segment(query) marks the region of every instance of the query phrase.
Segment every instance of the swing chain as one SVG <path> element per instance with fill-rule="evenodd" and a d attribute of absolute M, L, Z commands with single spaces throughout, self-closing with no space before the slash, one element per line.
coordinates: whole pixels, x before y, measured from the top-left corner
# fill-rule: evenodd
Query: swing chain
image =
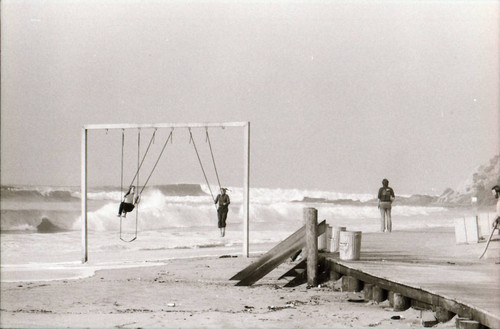
<path fill-rule="evenodd" d="M 173 128 L 164 144 L 162 149 L 154 165 L 152 170 L 142 188 L 139 194 L 139 195 L 142 194 L 142 193 L 150 179 L 157 166 L 166 147 L 168 143 L 171 139 L 173 135 Z"/>
<path fill-rule="evenodd" d="M 217 211 L 217 207 L 215 204 L 215 199 L 209 182 L 202 162 L 194 139 L 192 133 L 191 129 L 189 127 L 190 139 L 190 143 L 193 142 L 193 146 L 199 162 L 201 169 L 209 190 L 216 209 Z M 215 161 L 213 153 L 208 132 L 208 127 L 204 127 L 206 128 L 206 140 L 209 144 L 212 160 L 216 174 L 218 183 L 219 185 L 219 190 L 221 187 L 219 177 L 215 163 Z"/>
<path fill-rule="evenodd" d="M 213 164 L 219 187 L 219 190 L 222 186 L 219 178 L 218 172 L 215 161 L 215 159 L 212 148 L 209 136 L 208 129 L 206 126 L 206 141 L 208 142 L 210 151 Z"/>

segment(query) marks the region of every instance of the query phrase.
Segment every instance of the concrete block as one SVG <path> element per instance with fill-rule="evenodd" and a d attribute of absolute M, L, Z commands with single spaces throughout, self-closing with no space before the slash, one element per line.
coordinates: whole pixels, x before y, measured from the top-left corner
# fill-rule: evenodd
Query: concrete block
<path fill-rule="evenodd" d="M 330 280 L 335 281 L 336 281 L 343 277 L 343 274 L 340 273 L 333 270 L 331 270 L 330 273 Z"/>
<path fill-rule="evenodd" d="M 479 241 L 478 226 L 478 222 L 477 217 L 468 217 L 466 218 L 465 219 L 465 226 L 467 239 L 467 243 L 469 244 L 478 243 Z"/>
<path fill-rule="evenodd" d="M 373 300 L 379 303 L 385 301 L 387 298 L 388 293 L 387 290 L 385 290 L 378 286 L 374 285 L 372 289 Z"/>
<path fill-rule="evenodd" d="M 455 236 L 457 244 L 464 244 L 466 243 L 471 244 L 479 242 L 479 238 L 478 217 L 465 217 L 463 218 L 459 218 L 455 219 Z"/>
<path fill-rule="evenodd" d="M 373 298 L 373 284 L 365 283 L 363 289 L 364 295 L 364 299 L 367 300 L 372 300 Z"/>
<path fill-rule="evenodd" d="M 423 327 L 432 327 L 438 324 L 438 320 L 436 318 L 433 312 L 423 312 L 421 322 Z"/>
<path fill-rule="evenodd" d="M 403 294 L 395 293 L 393 295 L 393 307 L 395 311 L 404 311 L 410 308 L 411 304 L 411 299 L 402 295 Z"/>
<path fill-rule="evenodd" d="M 446 309 L 442 307 L 436 307 L 435 310 L 435 316 L 439 322 L 446 322 L 452 319 L 455 315 L 455 313 L 451 312 Z"/>
<path fill-rule="evenodd" d="M 342 291 L 357 292 L 358 292 L 362 291 L 363 287 L 363 282 L 351 276 L 343 276 L 342 279 Z"/>
<path fill-rule="evenodd" d="M 455 323 L 456 328 L 459 328 L 460 322 L 463 321 L 470 320 L 469 318 L 463 317 L 457 317 Z"/>
<path fill-rule="evenodd" d="M 478 235 L 481 240 L 481 238 L 485 239 L 488 237 L 491 231 L 492 225 L 489 220 L 488 215 L 489 214 L 486 214 L 482 213 L 478 215 Z"/>
<path fill-rule="evenodd" d="M 388 291 L 387 296 L 387 298 L 391 307 L 394 307 L 394 292 L 392 291 Z"/>
<path fill-rule="evenodd" d="M 465 224 L 465 219 L 463 218 L 456 218 L 455 221 L 454 225 L 455 229 L 455 234 L 456 244 L 466 244 L 467 242 L 467 238 Z"/>

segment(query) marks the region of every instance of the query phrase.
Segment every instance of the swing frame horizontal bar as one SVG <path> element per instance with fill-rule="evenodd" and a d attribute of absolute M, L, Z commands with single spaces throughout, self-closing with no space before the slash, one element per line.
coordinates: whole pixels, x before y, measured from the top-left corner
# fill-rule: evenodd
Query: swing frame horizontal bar
<path fill-rule="evenodd" d="M 92 124 L 84 125 L 83 129 L 89 130 L 110 129 L 134 129 L 145 128 L 143 129 L 152 128 L 212 128 L 239 127 L 243 127 L 247 126 L 250 122 L 226 122 L 224 123 L 166 123 L 144 124 Z"/>

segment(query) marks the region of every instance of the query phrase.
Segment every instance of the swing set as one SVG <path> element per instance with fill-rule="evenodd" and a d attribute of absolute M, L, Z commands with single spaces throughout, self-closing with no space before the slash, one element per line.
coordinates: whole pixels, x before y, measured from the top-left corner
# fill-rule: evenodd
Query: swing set
<path fill-rule="evenodd" d="M 139 204 L 141 195 L 151 178 L 169 142 L 172 142 L 173 130 L 179 128 L 187 128 L 189 132 L 190 138 L 189 142 L 192 144 L 213 201 L 215 201 L 214 195 L 211 188 L 192 133 L 192 129 L 199 128 L 204 128 L 217 180 L 218 185 L 220 190 L 221 185 L 208 130 L 212 128 L 240 127 L 244 128 L 244 148 L 243 211 L 244 215 L 243 236 L 243 255 L 249 258 L 249 192 L 250 126 L 250 122 L 231 122 L 227 123 L 203 123 L 181 124 L 124 124 L 102 125 L 86 125 L 82 127 L 81 136 L 81 186 L 82 236 L 82 263 L 88 262 L 88 226 L 87 203 L 87 178 L 88 164 L 87 160 L 88 148 L 88 130 L 100 130 L 121 129 L 121 158 L 120 191 L 123 200 L 126 195 L 124 192 L 124 166 L 125 132 L 128 129 L 137 129 L 137 169 L 127 189 L 130 193 L 131 188 L 135 187 L 136 195 L 134 196 L 135 224 L 135 234 L 129 239 L 125 239 L 122 227 L 122 222 L 123 218 L 120 215 L 120 240 L 128 243 L 136 240 L 138 235 Z M 154 142 L 157 130 L 164 128 L 172 129 L 167 137 L 152 169 L 142 187 L 140 189 L 140 172 L 151 146 Z M 141 160 L 141 129 L 148 128 L 154 129 L 145 152 Z"/>

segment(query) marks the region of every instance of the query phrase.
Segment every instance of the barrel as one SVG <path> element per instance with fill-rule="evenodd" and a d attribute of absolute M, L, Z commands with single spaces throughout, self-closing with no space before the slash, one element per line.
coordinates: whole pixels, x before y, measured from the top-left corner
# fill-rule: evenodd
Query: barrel
<path fill-rule="evenodd" d="M 346 231 L 346 227 L 333 227 L 332 230 L 332 234 L 330 242 L 330 252 L 338 252 L 339 250 L 339 246 L 340 232 L 342 231 Z"/>
<path fill-rule="evenodd" d="M 318 250 L 329 250 L 328 245 L 331 238 L 332 232 L 332 228 L 331 226 L 327 224 L 325 230 L 325 232 L 318 237 Z"/>
<path fill-rule="evenodd" d="M 360 256 L 361 240 L 361 236 L 362 232 L 358 231 L 340 231 L 339 248 L 339 258 L 342 260 L 359 260 Z"/>

